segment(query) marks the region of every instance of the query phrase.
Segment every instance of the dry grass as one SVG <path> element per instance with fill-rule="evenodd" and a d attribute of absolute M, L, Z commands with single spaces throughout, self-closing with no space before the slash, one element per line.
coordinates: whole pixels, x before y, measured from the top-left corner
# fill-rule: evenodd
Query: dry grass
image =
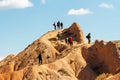
<path fill-rule="evenodd" d="M 112 76 L 112 74 L 110 73 L 103 73 L 99 75 L 95 80 L 104 80 L 110 76 Z"/>

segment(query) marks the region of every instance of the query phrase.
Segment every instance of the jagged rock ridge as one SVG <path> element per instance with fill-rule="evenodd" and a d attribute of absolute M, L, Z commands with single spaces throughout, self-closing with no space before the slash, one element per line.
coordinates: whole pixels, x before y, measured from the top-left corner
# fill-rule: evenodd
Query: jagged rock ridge
<path fill-rule="evenodd" d="M 87 44 L 85 41 L 85 40 L 83 32 L 80 28 L 80 27 L 77 23 L 73 23 L 69 28 L 62 30 L 58 30 L 50 31 L 45 34 L 31 44 L 21 52 L 18 55 L 10 57 L 9 59 L 7 58 L 1 61 L 0 64 L 0 80 L 95 80 L 98 75 L 102 73 L 106 73 L 117 74 L 118 77 L 118 75 L 120 71 L 120 63 L 119 54 L 120 50 L 119 45 L 119 41 L 117 42 L 110 42 L 98 41 L 98 39 L 95 43 Z M 74 44 L 72 47 L 66 44 L 65 42 L 65 38 L 69 36 L 72 36 L 74 39 Z M 43 57 L 43 63 L 41 66 L 38 62 L 38 61 L 37 57 L 39 53 L 42 53 Z M 57 36 L 56 38 L 58 32 L 62 33 L 61 40 L 57 40 Z M 106 78 L 106 80 L 115 80 L 110 78 Z"/>

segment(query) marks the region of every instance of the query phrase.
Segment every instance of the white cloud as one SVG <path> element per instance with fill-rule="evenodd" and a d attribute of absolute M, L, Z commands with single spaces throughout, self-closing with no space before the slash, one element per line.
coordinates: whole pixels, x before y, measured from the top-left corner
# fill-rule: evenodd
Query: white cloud
<path fill-rule="evenodd" d="M 109 8 L 113 8 L 115 7 L 111 4 L 103 3 L 98 6 L 102 8 L 106 8 L 111 9 Z"/>
<path fill-rule="evenodd" d="M 68 15 L 81 15 L 92 14 L 93 12 L 88 9 L 87 9 L 82 8 L 77 10 L 73 9 L 69 10 Z"/>
<path fill-rule="evenodd" d="M 41 0 L 41 3 L 44 4 L 46 3 L 46 0 Z"/>
<path fill-rule="evenodd" d="M 0 0 L 0 9 L 6 9 L 19 8 L 23 8 L 32 7 L 34 5 L 28 0 Z"/>

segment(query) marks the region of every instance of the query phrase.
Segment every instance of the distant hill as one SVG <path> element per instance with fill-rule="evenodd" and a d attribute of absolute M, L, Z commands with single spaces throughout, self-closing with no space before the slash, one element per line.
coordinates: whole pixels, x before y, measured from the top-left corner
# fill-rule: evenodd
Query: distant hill
<path fill-rule="evenodd" d="M 85 37 L 83 32 L 79 24 L 75 23 L 73 23 L 70 27 L 63 30 L 56 30 L 50 31 L 46 33 L 32 43 L 17 55 L 9 55 L 4 59 L 0 62 L 0 80 L 120 80 L 120 41 L 115 41 L 105 42 L 102 40 L 97 40 L 94 42 L 89 44 L 85 41 Z M 73 46 L 71 46 L 64 41 L 68 37 L 73 37 Z M 42 56 L 42 64 L 39 64 L 38 55 L 41 54 Z M 57 35 L 60 32 L 61 36 L 60 40 L 58 40 Z"/>

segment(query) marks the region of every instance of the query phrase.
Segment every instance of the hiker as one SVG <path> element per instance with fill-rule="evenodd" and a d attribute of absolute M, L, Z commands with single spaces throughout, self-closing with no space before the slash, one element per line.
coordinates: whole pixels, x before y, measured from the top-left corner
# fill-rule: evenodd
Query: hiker
<path fill-rule="evenodd" d="M 59 31 L 57 35 L 59 41 L 61 38 L 61 33 Z"/>
<path fill-rule="evenodd" d="M 61 29 L 63 29 L 63 23 L 62 22 L 60 23 Z"/>
<path fill-rule="evenodd" d="M 71 37 L 69 37 L 69 40 L 68 40 L 71 47 L 73 44 L 73 38 Z"/>
<path fill-rule="evenodd" d="M 87 33 L 89 34 L 85 37 L 88 39 L 88 44 L 90 44 L 91 40 L 91 33 Z"/>
<path fill-rule="evenodd" d="M 56 24 L 55 21 L 53 25 L 55 30 L 56 30 Z"/>
<path fill-rule="evenodd" d="M 38 56 L 39 62 L 39 64 L 42 64 L 42 56 L 41 52 Z"/>
<path fill-rule="evenodd" d="M 58 21 L 57 24 L 57 29 L 60 29 L 60 21 Z"/>
<path fill-rule="evenodd" d="M 68 44 L 68 42 L 69 38 L 67 36 L 65 39 L 66 44 Z"/>

